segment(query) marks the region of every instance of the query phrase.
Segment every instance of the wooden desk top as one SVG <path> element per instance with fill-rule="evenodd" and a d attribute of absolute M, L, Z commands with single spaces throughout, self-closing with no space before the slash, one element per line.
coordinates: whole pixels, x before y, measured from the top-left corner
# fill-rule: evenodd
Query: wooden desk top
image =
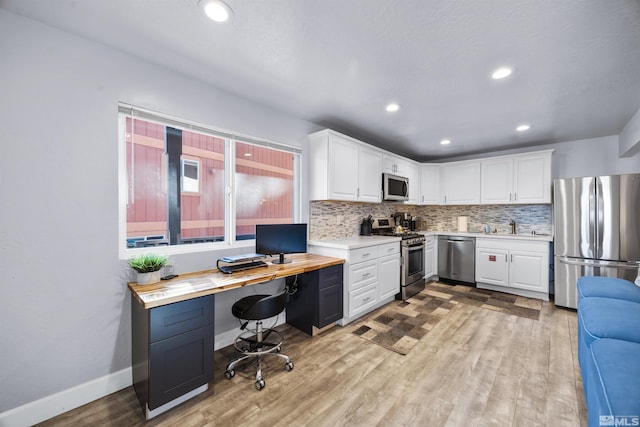
<path fill-rule="evenodd" d="M 128 283 L 129 288 L 135 298 L 147 309 L 208 295 L 228 290 L 304 273 L 344 263 L 343 259 L 324 256 L 309 253 L 287 255 L 287 258 L 292 259 L 291 263 L 280 265 L 268 263 L 268 267 L 261 267 L 229 274 L 225 274 L 214 269 L 180 275 L 174 279 L 149 285 L 140 285 L 135 282 Z"/>

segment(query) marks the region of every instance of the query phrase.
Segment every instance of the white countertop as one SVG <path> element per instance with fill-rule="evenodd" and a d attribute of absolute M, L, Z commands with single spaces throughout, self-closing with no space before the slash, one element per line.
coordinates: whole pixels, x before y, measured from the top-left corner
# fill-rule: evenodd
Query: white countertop
<path fill-rule="evenodd" d="M 553 242 L 553 236 L 548 235 L 520 234 L 493 233 L 473 232 L 442 231 L 441 231 L 418 231 L 418 233 L 428 236 L 436 236 L 440 235 L 453 236 L 462 236 L 480 238 L 500 239 L 515 240 L 546 241 L 549 242 Z"/>
<path fill-rule="evenodd" d="M 394 242 L 401 242 L 401 237 L 385 236 L 355 236 L 353 237 L 336 239 L 322 240 L 313 240 L 308 242 L 308 245 L 313 246 L 318 246 L 349 250 L 354 249 L 371 246 Z"/>

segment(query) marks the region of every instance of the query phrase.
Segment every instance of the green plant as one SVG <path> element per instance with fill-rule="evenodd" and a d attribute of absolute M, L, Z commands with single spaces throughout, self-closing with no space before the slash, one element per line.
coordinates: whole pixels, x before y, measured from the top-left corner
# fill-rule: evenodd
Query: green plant
<path fill-rule="evenodd" d="M 134 269 L 137 273 L 147 273 L 157 271 L 161 269 L 166 263 L 169 257 L 153 254 L 144 254 L 131 258 L 128 262 L 130 267 Z"/>

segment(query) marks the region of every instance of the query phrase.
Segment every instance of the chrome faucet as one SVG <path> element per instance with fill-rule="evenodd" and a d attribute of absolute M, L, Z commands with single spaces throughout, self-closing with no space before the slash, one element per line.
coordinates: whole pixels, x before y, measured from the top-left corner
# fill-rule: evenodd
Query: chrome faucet
<path fill-rule="evenodd" d="M 516 234 L 516 224 L 515 220 L 511 219 L 510 223 L 509 221 L 509 225 L 511 228 L 511 234 Z"/>

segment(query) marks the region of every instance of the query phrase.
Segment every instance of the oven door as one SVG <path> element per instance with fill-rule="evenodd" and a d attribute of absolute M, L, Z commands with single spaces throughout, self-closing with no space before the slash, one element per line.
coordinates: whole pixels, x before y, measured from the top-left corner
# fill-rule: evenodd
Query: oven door
<path fill-rule="evenodd" d="M 425 243 L 421 242 L 405 246 L 402 246 L 401 282 L 401 286 L 405 286 L 424 278 L 425 272 Z"/>

